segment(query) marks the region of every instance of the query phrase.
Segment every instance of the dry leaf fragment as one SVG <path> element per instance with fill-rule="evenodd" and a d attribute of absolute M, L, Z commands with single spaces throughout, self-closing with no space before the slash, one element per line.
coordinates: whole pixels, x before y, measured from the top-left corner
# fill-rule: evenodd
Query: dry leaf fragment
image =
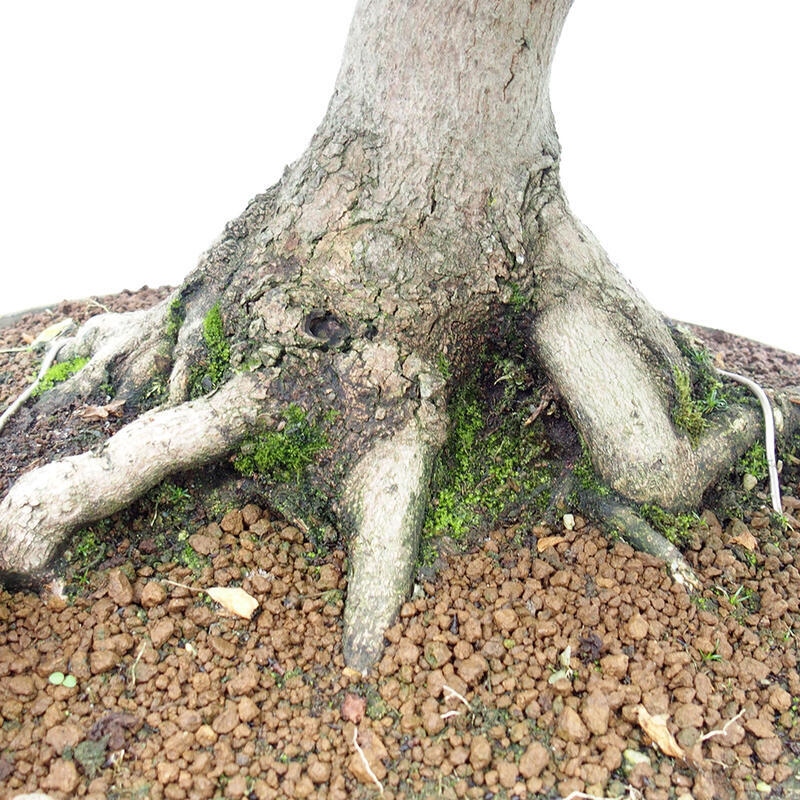
<path fill-rule="evenodd" d="M 341 707 L 341 715 L 344 720 L 357 724 L 361 722 L 364 717 L 366 706 L 366 699 L 357 695 L 351 693 L 347 693 Z"/>
<path fill-rule="evenodd" d="M 121 417 L 123 413 L 122 409 L 125 403 L 125 399 L 118 399 L 102 406 L 88 405 L 77 414 L 86 421 L 99 421 L 104 420 L 111 416 L 116 417 Z"/>
<path fill-rule="evenodd" d="M 640 705 L 636 707 L 638 724 L 663 754 L 686 761 L 686 757 L 684 752 L 666 727 L 666 716 L 662 715 L 651 716 L 644 706 Z"/>
<path fill-rule="evenodd" d="M 205 591 L 210 597 L 228 611 L 245 619 L 251 619 L 254 611 L 258 608 L 259 604 L 257 600 L 242 589 L 238 587 L 213 587 Z"/>
<path fill-rule="evenodd" d="M 566 540 L 563 536 L 549 536 L 538 539 L 537 544 L 537 551 L 541 553 L 545 550 L 558 544 Z"/>
<path fill-rule="evenodd" d="M 757 548 L 758 541 L 748 529 L 746 529 L 736 536 L 731 538 L 730 542 L 736 544 L 740 545 L 747 550 L 751 552 Z"/>

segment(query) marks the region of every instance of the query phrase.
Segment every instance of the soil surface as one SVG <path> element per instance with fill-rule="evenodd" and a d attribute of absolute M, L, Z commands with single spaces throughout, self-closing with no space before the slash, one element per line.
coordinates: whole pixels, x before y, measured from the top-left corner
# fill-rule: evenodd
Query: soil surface
<path fill-rule="evenodd" d="M 782 480 L 788 531 L 769 520 L 764 480 L 750 492 L 748 509 L 725 513 L 710 501 L 690 531 L 685 553 L 706 587 L 694 597 L 672 582 L 660 562 L 604 535 L 590 519 L 565 517 L 564 524 L 502 528 L 484 535 L 471 552 L 444 555 L 439 569 L 421 580 L 390 631 L 383 660 L 366 678 L 345 669 L 341 652 L 341 618 L 346 581 L 345 552 L 318 552 L 299 527 L 254 504 L 234 508 L 190 478 L 163 486 L 131 510 L 77 535 L 64 555 L 63 579 L 42 593 L 0 591 L 0 799 L 38 790 L 57 798 L 375 798 L 507 798 L 546 797 L 741 798 L 800 797 L 800 673 L 797 666 L 800 629 L 800 487 L 796 465 L 788 464 Z M 768 387 L 800 385 L 800 358 L 718 331 L 694 329 L 727 368 L 746 373 Z M 73 408 L 52 435 L 25 415 L 0 435 L 6 480 L 13 480 L 15 465 L 62 452 L 88 424 Z M 0 349 L 21 347 L 66 315 L 79 322 L 95 312 L 148 306 L 167 292 L 161 288 L 71 304 L 23 317 L 0 332 Z M 0 353 L 0 410 L 23 389 L 36 370 L 40 352 Z M 234 615 L 203 591 L 214 587 L 240 587 L 259 603 L 252 617 Z"/>

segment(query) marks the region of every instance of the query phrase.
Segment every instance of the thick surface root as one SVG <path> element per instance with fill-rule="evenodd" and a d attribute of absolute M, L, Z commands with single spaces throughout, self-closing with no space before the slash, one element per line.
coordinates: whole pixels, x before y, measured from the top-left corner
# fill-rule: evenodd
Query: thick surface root
<path fill-rule="evenodd" d="M 143 415 L 106 441 L 100 450 L 52 462 L 23 475 L 0 503 L 0 570 L 7 578 L 16 576 L 31 581 L 41 573 L 67 534 L 80 526 L 107 516 L 124 507 L 172 473 L 204 464 L 219 458 L 232 449 L 254 424 L 265 392 L 251 375 L 238 375 L 212 395 L 172 408 Z"/>
<path fill-rule="evenodd" d="M 392 624 L 402 604 L 410 593 L 421 528 L 428 499 L 428 487 L 435 457 L 442 442 L 444 431 L 443 421 L 428 403 L 391 438 L 376 441 L 356 465 L 348 479 L 344 495 L 345 506 L 354 523 L 354 531 L 350 546 L 350 563 L 343 646 L 345 660 L 349 667 L 365 673 L 377 661 L 383 651 L 385 630 Z"/>

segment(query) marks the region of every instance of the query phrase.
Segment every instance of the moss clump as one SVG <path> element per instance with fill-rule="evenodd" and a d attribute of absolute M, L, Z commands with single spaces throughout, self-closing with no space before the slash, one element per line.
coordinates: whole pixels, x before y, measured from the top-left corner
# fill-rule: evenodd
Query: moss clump
<path fill-rule="evenodd" d="M 740 476 L 747 474 L 753 475 L 759 481 L 765 480 L 768 476 L 768 462 L 766 449 L 763 443 L 759 441 L 752 445 L 738 461 L 736 467 L 736 473 Z"/>
<path fill-rule="evenodd" d="M 330 446 L 321 426 L 309 422 L 306 412 L 294 403 L 283 412 L 280 430 L 266 432 L 246 439 L 240 448 L 240 452 L 234 461 L 235 468 L 245 474 L 256 474 L 279 483 L 298 482 L 306 466 L 312 462 L 316 454 Z"/>
<path fill-rule="evenodd" d="M 169 303 L 165 332 L 167 336 L 172 342 L 176 342 L 185 318 L 185 310 L 183 302 L 180 297 L 176 297 Z"/>
<path fill-rule="evenodd" d="M 681 546 L 687 544 L 691 538 L 693 532 L 699 528 L 705 527 L 705 523 L 696 513 L 672 514 L 654 504 L 644 504 L 639 509 L 640 515 L 654 529 L 663 535 L 668 541 L 677 546 Z"/>
<path fill-rule="evenodd" d="M 693 445 L 697 444 L 707 425 L 700 402 L 693 398 L 691 380 L 688 373 L 675 367 L 673 371 L 675 392 L 675 404 L 673 408 L 673 421 L 677 428 L 685 431 Z"/>
<path fill-rule="evenodd" d="M 72 376 L 80 371 L 88 362 L 89 358 L 76 358 L 71 360 L 56 364 L 50 367 L 45 373 L 41 380 L 32 393 L 32 397 L 37 397 L 52 388 L 57 384 L 65 381 Z"/>
<path fill-rule="evenodd" d="M 230 346 L 224 330 L 224 324 L 219 304 L 215 304 L 204 317 L 203 324 L 203 339 L 206 349 L 207 357 L 203 363 L 197 365 L 191 372 L 189 383 L 189 393 L 191 398 L 196 398 L 208 393 L 219 386 L 230 364 Z"/>
<path fill-rule="evenodd" d="M 531 387 L 532 382 L 520 359 L 504 354 L 502 358 L 483 355 L 471 378 L 456 391 L 450 401 L 450 433 L 433 473 L 432 496 L 423 531 L 423 554 L 430 553 L 424 542 L 437 535 L 447 535 L 456 540 L 463 539 L 466 534 L 520 513 L 539 514 L 546 508 L 550 496 L 551 472 L 550 462 L 543 458 L 548 446 L 539 424 L 525 425 L 535 393 Z"/>

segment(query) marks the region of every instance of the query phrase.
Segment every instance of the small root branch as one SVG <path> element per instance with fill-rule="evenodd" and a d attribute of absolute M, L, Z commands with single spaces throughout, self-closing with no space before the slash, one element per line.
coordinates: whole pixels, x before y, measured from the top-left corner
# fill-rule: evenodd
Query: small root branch
<path fill-rule="evenodd" d="M 620 531 L 624 539 L 634 548 L 663 560 L 666 564 L 674 580 L 692 591 L 698 591 L 702 586 L 694 571 L 677 548 L 649 525 L 629 507 L 617 500 L 607 497 L 602 497 L 594 493 L 584 492 L 581 498 L 582 503 L 594 516 Z"/>
<path fill-rule="evenodd" d="M 353 744 L 361 760 L 365 770 L 376 786 L 378 788 L 380 795 L 383 795 L 384 789 L 382 784 L 377 777 L 371 767 L 362 749 L 358 743 L 358 730 L 357 726 L 354 726 L 353 739 Z"/>
<path fill-rule="evenodd" d="M 715 736 L 725 736 L 730 725 L 740 718 L 744 713 L 745 709 L 743 708 L 720 729 L 713 730 L 701 736 L 699 741 L 702 742 Z"/>
<path fill-rule="evenodd" d="M 445 700 L 455 699 L 459 701 L 465 705 L 467 709 L 471 711 L 471 706 L 464 696 L 448 685 L 444 684 L 443 686 L 443 690 L 445 694 Z"/>
<path fill-rule="evenodd" d="M 63 341 L 54 341 L 51 345 L 44 357 L 36 378 L 7 408 L 0 417 L 0 432 L 4 428 L 7 423 L 16 412 L 31 396 L 42 380 L 45 374 L 52 364 L 59 351 L 64 343 Z"/>

